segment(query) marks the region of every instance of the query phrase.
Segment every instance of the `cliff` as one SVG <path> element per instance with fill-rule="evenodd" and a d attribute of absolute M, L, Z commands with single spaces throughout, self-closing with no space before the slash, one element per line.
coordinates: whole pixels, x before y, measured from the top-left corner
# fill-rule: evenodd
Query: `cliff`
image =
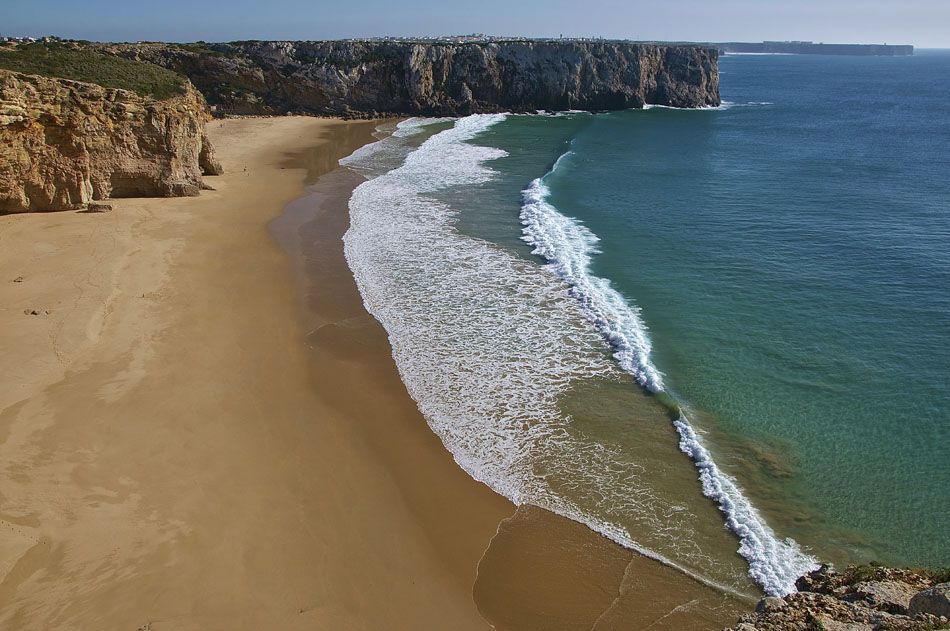
<path fill-rule="evenodd" d="M 198 195 L 202 175 L 222 172 L 204 132 L 204 122 L 210 117 L 203 96 L 185 82 L 180 94 L 161 100 L 121 89 L 109 88 L 94 84 L 0 70 L 0 213 L 77 209 L 92 201 L 113 197 Z"/>
<path fill-rule="evenodd" d="M 222 44 L 149 44 L 101 45 L 101 52 L 165 67 L 190 78 L 218 114 L 283 114 L 287 112 L 349 116 L 402 115 L 452 116 L 501 111 L 528 112 L 539 110 L 615 110 L 658 104 L 679 107 L 719 106 L 718 51 L 700 46 L 600 42 L 511 40 L 466 43 L 383 41 L 246 42 Z"/>
<path fill-rule="evenodd" d="M 950 628 L 950 571 L 935 572 L 924 570 L 896 569 L 873 565 L 850 567 L 841 574 L 825 566 L 799 579 L 796 584 L 798 591 L 782 598 L 770 597 L 759 601 L 755 613 L 744 615 L 732 631 L 930 631 Z"/>
<path fill-rule="evenodd" d="M 386 115 L 458 116 L 481 112 L 555 110 L 615 110 L 657 104 L 679 107 L 698 107 L 719 105 L 717 50 L 698 46 L 571 41 L 495 40 L 475 42 L 421 41 L 238 42 L 227 44 L 96 44 L 63 41 L 6 46 L 0 52 L 0 213 L 81 208 L 92 200 L 129 196 L 173 196 L 198 194 L 202 174 L 221 172 L 203 132 L 209 102 L 217 114 L 325 114 L 355 117 Z"/>

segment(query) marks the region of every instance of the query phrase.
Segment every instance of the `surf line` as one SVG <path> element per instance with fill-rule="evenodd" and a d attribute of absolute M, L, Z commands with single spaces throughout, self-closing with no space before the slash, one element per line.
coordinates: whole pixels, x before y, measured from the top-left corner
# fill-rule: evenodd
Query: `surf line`
<path fill-rule="evenodd" d="M 596 328 L 610 347 L 622 369 L 630 374 L 668 410 L 679 437 L 679 448 L 690 457 L 698 471 L 703 494 L 715 502 L 725 517 L 726 525 L 740 540 L 738 552 L 748 563 L 750 576 L 770 595 L 784 595 L 794 591 L 797 578 L 817 567 L 817 560 L 803 551 L 793 539 L 779 539 L 733 478 L 720 470 L 675 398 L 665 388 L 662 375 L 650 360 L 651 342 L 639 308 L 613 288 L 609 280 L 592 274 L 589 269 L 592 258 L 597 252 L 598 237 L 579 221 L 561 213 L 550 201 L 551 191 L 547 183 L 573 155 L 572 149 L 561 155 L 545 175 L 532 181 L 522 192 L 521 222 L 524 241 L 533 248 L 533 253 L 546 261 L 545 268 L 568 285 L 570 294 L 579 302 L 585 316 Z"/>

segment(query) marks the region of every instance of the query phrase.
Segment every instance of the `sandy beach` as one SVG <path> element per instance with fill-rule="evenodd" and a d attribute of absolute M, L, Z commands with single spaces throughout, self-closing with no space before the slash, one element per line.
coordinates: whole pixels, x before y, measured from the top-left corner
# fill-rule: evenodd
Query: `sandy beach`
<path fill-rule="evenodd" d="M 382 328 L 365 312 L 342 254 L 341 237 L 347 226 L 346 200 L 360 176 L 336 168 L 336 161 L 372 139 L 375 122 L 286 117 L 217 120 L 208 127 L 227 172 L 206 181 L 215 188 L 197 198 L 112 200 L 115 211 L 105 214 L 67 212 L 0 217 L 0 375 L 0 629 L 41 629 L 715 629 L 731 623 L 741 604 L 606 540 L 581 526 L 533 508 L 516 508 L 464 473 L 433 435 L 400 381 Z"/>
<path fill-rule="evenodd" d="M 303 168 L 292 168 L 304 150 L 318 145 L 328 166 L 371 138 L 372 124 L 304 118 L 221 120 L 211 125 L 227 174 L 207 181 L 217 188 L 196 199 L 116 200 L 113 214 L 62 213 L 3 217 L 2 337 L 2 429 L 0 626 L 4 628 L 317 628 L 432 628 L 448 617 L 456 628 L 485 628 L 450 559 L 443 559 L 412 512 L 383 464 L 366 452 L 371 448 L 312 386 L 290 261 L 265 228 L 301 190 Z M 471 492 L 473 511 L 485 509 L 482 535 L 489 539 L 506 505 L 445 462 L 441 482 L 451 494 L 453 482 Z M 387 393 L 362 392 L 368 402 Z M 467 559 L 471 575 L 478 557 Z"/>

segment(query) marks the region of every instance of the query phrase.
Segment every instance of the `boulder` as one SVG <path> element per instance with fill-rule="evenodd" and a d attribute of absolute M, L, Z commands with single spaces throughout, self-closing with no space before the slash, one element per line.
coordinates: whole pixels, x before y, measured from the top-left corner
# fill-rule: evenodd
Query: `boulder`
<path fill-rule="evenodd" d="M 820 618 L 819 620 L 820 626 L 818 627 L 824 631 L 876 631 L 875 626 L 869 623 L 861 622 L 840 622 L 835 620 Z"/>
<path fill-rule="evenodd" d="M 940 617 L 950 618 L 950 583 L 941 583 L 929 589 L 921 591 L 911 598 L 908 609 L 911 616 L 915 616 L 921 614 L 929 614 Z"/>
<path fill-rule="evenodd" d="M 767 597 L 758 601 L 756 608 L 756 613 L 768 613 L 780 611 L 786 606 L 785 600 L 778 597 Z"/>
<path fill-rule="evenodd" d="M 905 583 L 897 581 L 871 581 L 867 582 L 860 582 L 846 588 L 842 596 L 844 600 L 852 602 L 860 602 L 866 604 L 874 609 L 894 614 L 906 614 L 912 598 L 916 592 L 913 587 Z"/>

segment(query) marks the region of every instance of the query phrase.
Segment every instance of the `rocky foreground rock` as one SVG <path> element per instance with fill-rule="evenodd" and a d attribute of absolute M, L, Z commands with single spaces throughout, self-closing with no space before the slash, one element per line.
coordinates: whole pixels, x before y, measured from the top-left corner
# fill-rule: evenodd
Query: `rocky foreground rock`
<path fill-rule="evenodd" d="M 130 91 L 106 88 L 95 84 L 23 74 L 0 70 L 0 214 L 44 210 L 82 209 L 91 201 L 113 197 L 198 195 L 202 175 L 222 172 L 204 130 L 204 123 L 211 117 L 202 95 L 188 84 L 183 94 L 162 100 L 144 97 Z"/>
<path fill-rule="evenodd" d="M 755 613 L 745 614 L 731 631 L 930 631 L 938 629 L 950 629 L 950 581 L 950 574 L 870 566 L 851 567 L 841 573 L 824 566 L 798 580 L 796 586 L 799 591 L 782 598 L 765 598 L 758 603 Z"/>
<path fill-rule="evenodd" d="M 602 42 L 514 40 L 470 43 L 371 41 L 263 41 L 185 45 L 154 43 L 101 45 L 99 51 L 164 67 L 188 77 L 219 114 L 269 114 L 302 113 L 358 117 L 382 115 L 454 116 L 485 112 L 533 112 L 537 110 L 618 110 L 654 104 L 688 108 L 720 105 L 717 50 L 701 46 Z"/>

